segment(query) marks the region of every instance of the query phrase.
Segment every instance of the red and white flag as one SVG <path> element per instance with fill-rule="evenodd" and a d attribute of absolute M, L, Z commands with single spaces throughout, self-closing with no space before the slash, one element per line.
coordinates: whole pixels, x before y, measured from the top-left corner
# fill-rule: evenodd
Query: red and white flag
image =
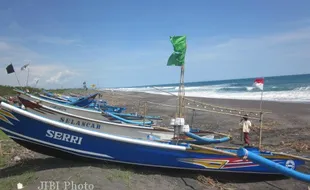
<path fill-rule="evenodd" d="M 255 79 L 255 80 L 253 85 L 261 90 L 263 90 L 264 82 L 264 78 L 259 78 Z"/>

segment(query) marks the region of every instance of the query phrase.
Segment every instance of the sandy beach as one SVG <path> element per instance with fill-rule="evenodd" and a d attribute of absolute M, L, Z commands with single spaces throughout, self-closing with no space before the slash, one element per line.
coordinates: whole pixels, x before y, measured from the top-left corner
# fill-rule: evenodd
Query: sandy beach
<path fill-rule="evenodd" d="M 16 162 L 12 161 L 10 165 L 0 169 L 0 184 L 7 183 L 9 179 L 15 179 L 17 177 L 32 172 L 33 174 L 25 185 L 25 190 L 29 190 L 38 189 L 42 181 L 59 181 L 60 189 L 64 189 L 65 182 L 69 181 L 78 184 L 88 183 L 93 185 L 95 189 L 135 189 L 139 190 L 148 189 L 176 189 L 180 190 L 207 189 L 238 189 L 242 190 L 267 189 L 307 190 L 310 185 L 296 180 L 281 177 L 261 176 L 254 176 L 247 174 L 241 174 L 235 175 L 220 173 L 204 173 L 165 169 L 142 167 L 112 163 L 93 163 L 78 161 L 66 160 L 50 157 L 32 152 L 16 146 L 23 154 L 16 152 L 10 156 L 19 155 L 23 160 Z M 310 104 L 300 103 L 266 102 L 263 103 L 263 109 L 273 113 L 264 115 L 263 140 L 262 143 L 264 149 L 288 152 L 293 154 L 310 156 Z M 197 128 L 232 134 L 233 139 L 230 143 L 225 143 L 225 145 L 240 147 L 240 130 L 238 125 L 240 117 L 207 112 L 187 110 L 186 121 L 190 124 L 192 128 Z M 118 92 L 113 94 L 105 92 L 103 96 L 110 104 L 115 105 L 126 106 L 128 112 L 139 112 L 143 106 L 139 107 L 139 102 L 149 101 L 162 104 L 171 105 L 176 105 L 176 97 L 170 96 L 141 93 L 131 92 Z M 193 99 L 210 104 L 221 106 L 236 108 L 259 109 L 259 101 L 221 99 L 193 98 Z M 152 115 L 159 115 L 163 117 L 163 121 L 157 123 L 163 126 L 168 125 L 170 117 L 174 116 L 176 108 L 147 104 L 147 114 Z M 250 134 L 251 143 L 257 146 L 259 137 L 259 120 L 252 120 L 254 126 Z M 306 173 L 310 173 L 310 163 L 298 170 Z M 11 180 L 12 186 L 15 190 L 17 181 Z"/>

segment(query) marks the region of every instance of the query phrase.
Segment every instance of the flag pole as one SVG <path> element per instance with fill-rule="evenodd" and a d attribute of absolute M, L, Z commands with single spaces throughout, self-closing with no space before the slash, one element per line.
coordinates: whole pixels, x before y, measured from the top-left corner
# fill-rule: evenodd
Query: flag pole
<path fill-rule="evenodd" d="M 16 72 L 14 72 L 18 83 L 21 88 L 21 85 L 17 75 Z"/>
<path fill-rule="evenodd" d="M 184 63 L 181 67 L 180 83 L 179 86 L 179 104 L 178 117 L 181 118 L 183 117 L 183 113 L 184 101 L 184 94 L 185 96 L 184 87 Z"/>
<path fill-rule="evenodd" d="M 261 95 L 260 110 L 260 128 L 259 143 L 259 149 L 261 149 L 262 138 L 262 134 L 263 120 L 262 104 L 263 102 L 263 88 L 261 91 Z"/>
<path fill-rule="evenodd" d="M 28 87 L 28 82 L 30 69 L 29 71 L 29 65 L 28 67 L 28 72 L 27 76 L 26 87 Z"/>

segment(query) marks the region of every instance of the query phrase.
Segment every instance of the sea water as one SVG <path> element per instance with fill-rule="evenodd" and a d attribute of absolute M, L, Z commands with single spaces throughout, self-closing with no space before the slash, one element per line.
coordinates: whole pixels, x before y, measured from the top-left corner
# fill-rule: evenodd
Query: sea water
<path fill-rule="evenodd" d="M 254 87 L 253 85 L 255 78 L 248 78 L 244 79 L 221 80 L 215 81 L 206 81 L 185 83 L 185 96 L 198 97 L 217 98 L 228 99 L 239 99 L 256 100 L 260 100 L 261 96 L 261 90 Z M 310 74 L 306 74 L 302 75 L 277 76 L 269 77 L 265 77 L 263 95 L 264 100 L 274 101 L 297 102 L 310 102 Z M 167 92 L 177 95 L 178 91 L 178 84 L 163 84 L 161 85 L 155 85 L 143 86 L 124 88 L 117 88 L 114 90 L 142 92 L 166 95 L 170 95 Z M 160 90 L 156 90 L 156 88 Z"/>

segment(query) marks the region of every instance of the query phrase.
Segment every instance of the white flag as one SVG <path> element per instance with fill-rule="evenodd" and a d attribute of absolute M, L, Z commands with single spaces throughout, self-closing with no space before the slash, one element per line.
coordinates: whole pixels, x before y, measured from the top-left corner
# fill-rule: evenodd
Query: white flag
<path fill-rule="evenodd" d="M 260 89 L 261 90 L 263 90 L 264 84 L 264 78 L 258 78 L 256 79 L 255 80 L 253 86 L 254 86 Z"/>
<path fill-rule="evenodd" d="M 27 64 L 21 67 L 21 71 L 25 70 L 29 65 L 30 64 Z"/>

